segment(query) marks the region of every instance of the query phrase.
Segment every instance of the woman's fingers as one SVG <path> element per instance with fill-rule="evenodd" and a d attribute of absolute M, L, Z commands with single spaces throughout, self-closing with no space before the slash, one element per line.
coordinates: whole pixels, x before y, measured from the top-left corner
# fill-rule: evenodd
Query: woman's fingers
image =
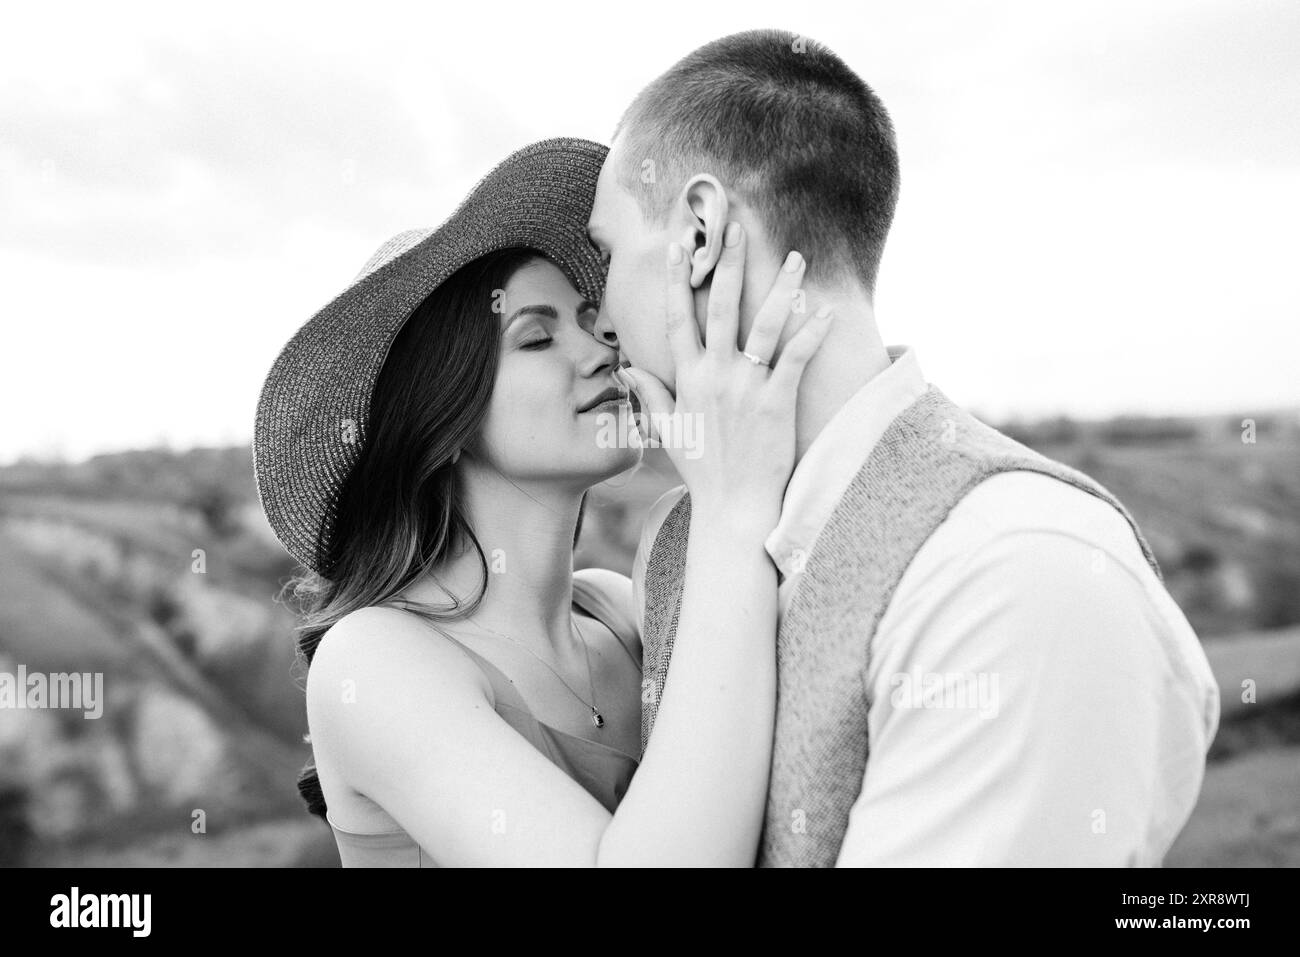
<path fill-rule="evenodd" d="M 743 283 L 744 259 L 747 246 L 743 228 L 738 222 L 733 221 L 726 224 L 721 252 L 714 268 L 708 298 L 705 340 L 705 349 L 711 353 L 729 357 L 737 352 L 740 301 Z"/>
<path fill-rule="evenodd" d="M 628 380 L 635 391 L 643 413 L 642 420 L 651 423 L 666 421 L 665 416 L 671 416 L 675 409 L 675 400 L 660 380 L 654 375 L 643 370 L 626 367 L 618 369 L 619 377 Z"/>
<path fill-rule="evenodd" d="M 782 332 L 794 305 L 795 295 L 799 290 L 805 273 L 806 261 L 798 252 L 791 250 L 756 316 L 745 344 L 744 351 L 770 361 L 774 354 Z"/>
<path fill-rule="evenodd" d="M 832 324 L 833 314 L 830 306 L 824 305 L 811 316 L 794 335 L 782 350 L 779 360 L 774 365 L 769 385 L 786 394 L 792 402 L 807 363 L 822 345 Z"/>
<path fill-rule="evenodd" d="M 666 332 L 675 367 L 681 369 L 687 361 L 698 357 L 702 350 L 694 313 L 694 298 L 690 280 L 690 265 L 681 244 L 674 242 L 669 244 L 667 252 L 666 279 Z"/>

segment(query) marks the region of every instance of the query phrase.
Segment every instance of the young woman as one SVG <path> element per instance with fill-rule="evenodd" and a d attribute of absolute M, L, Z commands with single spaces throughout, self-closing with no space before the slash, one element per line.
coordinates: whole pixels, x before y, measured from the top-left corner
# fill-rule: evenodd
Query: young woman
<path fill-rule="evenodd" d="M 310 577 L 300 649 L 309 666 L 306 694 L 315 770 L 300 782 L 311 806 L 331 824 L 345 866 L 753 865 L 761 827 L 769 766 L 775 691 L 776 572 L 763 550 L 793 464 L 794 398 L 800 374 L 828 327 L 826 316 L 806 321 L 775 360 L 746 358 L 736 344 L 739 283 L 717 283 L 710 294 L 707 346 L 700 346 L 687 260 L 680 247 L 667 251 L 665 273 L 677 353 L 676 414 L 697 416 L 700 455 L 668 449 L 692 496 L 690 549 L 675 650 L 653 738 L 640 754 L 640 649 L 628 578 L 607 570 L 573 571 L 573 551 L 587 489 L 637 464 L 636 442 L 609 443 L 606 415 L 628 417 L 626 384 L 646 387 L 645 372 L 619 370 L 617 344 L 598 330 L 599 306 L 570 281 L 586 267 L 550 244 L 508 245 L 521 223 L 539 216 L 585 224 L 585 211 L 537 198 L 560 175 L 591 189 L 595 179 L 545 161 L 510 181 L 531 197 L 531 209 L 499 202 L 490 176 L 467 201 L 477 228 L 494 232 L 503 248 L 472 258 L 443 278 L 426 263 L 466 259 L 446 251 L 461 239 L 447 226 L 366 279 L 366 315 L 399 329 L 385 353 L 361 421 L 362 447 L 329 499 L 326 574 Z M 281 358 L 259 408 L 259 488 L 269 515 L 279 510 L 303 447 L 269 440 L 276 417 L 300 415 L 289 392 L 315 389 L 311 376 L 288 388 Z M 775 344 L 788 319 L 803 270 L 779 274 L 746 342 Z M 413 310 L 385 294 L 422 272 L 440 278 Z M 313 376 L 349 378 L 345 350 L 313 366 Z"/>

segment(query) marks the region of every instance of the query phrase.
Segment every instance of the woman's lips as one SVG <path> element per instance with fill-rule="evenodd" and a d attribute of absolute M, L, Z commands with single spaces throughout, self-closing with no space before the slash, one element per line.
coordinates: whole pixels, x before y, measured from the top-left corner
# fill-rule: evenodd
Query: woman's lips
<path fill-rule="evenodd" d="M 586 413 L 603 412 L 615 411 L 624 405 L 631 407 L 631 402 L 628 397 L 612 397 L 603 401 L 589 409 L 585 410 Z"/>

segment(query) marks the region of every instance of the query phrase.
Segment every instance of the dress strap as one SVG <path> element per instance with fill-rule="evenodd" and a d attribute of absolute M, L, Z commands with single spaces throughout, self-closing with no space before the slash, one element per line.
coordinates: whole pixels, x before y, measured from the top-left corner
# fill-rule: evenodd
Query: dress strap
<path fill-rule="evenodd" d="M 422 616 L 416 615 L 422 621 L 441 636 L 448 639 L 451 643 L 468 656 L 486 675 L 493 690 L 498 705 L 505 704 L 531 715 L 531 710 L 511 680 L 500 668 L 442 628 Z"/>
<path fill-rule="evenodd" d="M 643 668 L 638 652 L 639 638 L 635 623 L 602 589 L 579 571 L 573 575 L 573 603 L 609 628 L 638 671 Z M 532 711 L 512 680 L 496 665 L 433 622 L 407 609 L 401 609 L 413 614 L 438 634 L 450 641 L 473 661 L 486 674 L 499 704 L 505 704 L 532 716 Z"/>

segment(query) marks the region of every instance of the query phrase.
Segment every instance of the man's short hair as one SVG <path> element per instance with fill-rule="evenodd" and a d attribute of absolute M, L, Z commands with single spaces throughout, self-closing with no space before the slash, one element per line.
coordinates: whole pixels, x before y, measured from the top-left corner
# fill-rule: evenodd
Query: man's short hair
<path fill-rule="evenodd" d="M 755 30 L 728 36 L 695 50 L 642 90 L 621 118 L 614 135 L 626 134 L 617 181 L 635 195 L 644 218 L 661 225 L 689 175 L 710 172 L 756 209 L 778 251 L 797 250 L 809 261 L 808 278 L 856 277 L 871 294 L 899 193 L 899 168 L 894 127 L 880 99 L 835 53 L 813 40 L 782 30 Z"/>

